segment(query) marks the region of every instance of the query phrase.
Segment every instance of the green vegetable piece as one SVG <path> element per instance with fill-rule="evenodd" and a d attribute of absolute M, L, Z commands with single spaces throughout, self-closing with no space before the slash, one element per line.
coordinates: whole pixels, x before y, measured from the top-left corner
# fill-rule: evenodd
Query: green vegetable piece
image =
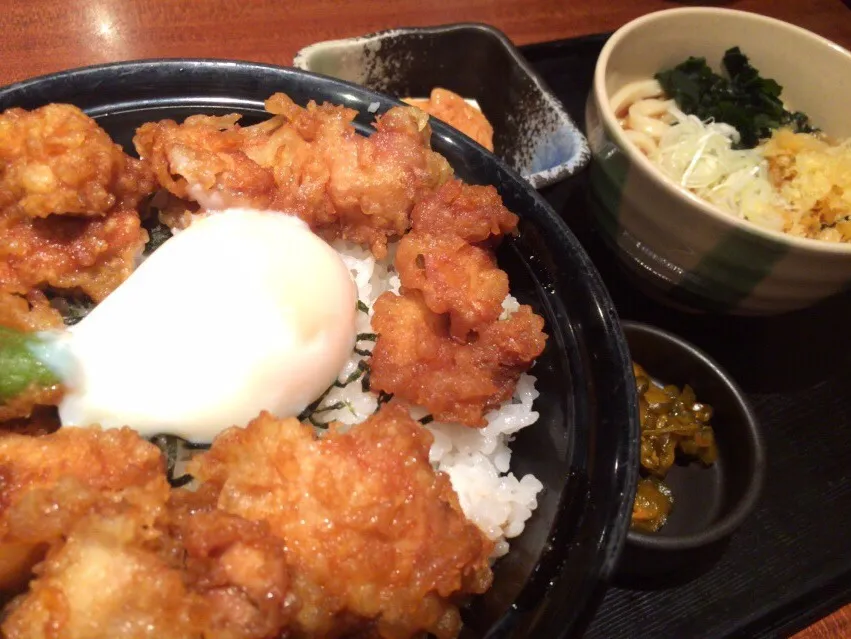
<path fill-rule="evenodd" d="M 728 78 L 715 73 L 707 65 L 705 58 L 690 57 L 684 62 L 671 69 L 660 72 L 655 76 L 668 96 L 674 100 L 682 111 L 700 118 L 730 124 L 740 133 L 740 142 L 734 146 L 740 149 L 753 148 L 763 139 L 770 137 L 773 130 L 783 127 L 790 127 L 794 132 L 812 133 L 817 131 L 804 113 L 786 111 L 780 98 L 783 89 L 776 81 L 762 77 L 737 46 L 725 51 L 722 64 Z"/>
<path fill-rule="evenodd" d="M 0 327 L 0 401 L 5 402 L 18 395 L 32 385 L 47 387 L 60 383 L 60 379 L 34 355 L 30 347 L 38 342 L 38 338 L 34 335 L 20 332 L 4 327 Z"/>

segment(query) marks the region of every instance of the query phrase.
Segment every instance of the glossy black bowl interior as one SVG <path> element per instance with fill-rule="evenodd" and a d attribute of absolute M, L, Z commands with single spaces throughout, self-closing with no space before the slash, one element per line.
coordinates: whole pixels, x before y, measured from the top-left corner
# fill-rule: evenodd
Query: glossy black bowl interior
<path fill-rule="evenodd" d="M 754 509 L 762 486 L 765 467 L 764 447 L 756 418 L 742 392 L 732 378 L 702 351 L 673 334 L 650 325 L 624 321 L 623 328 L 633 360 L 640 364 L 654 380 L 663 384 L 690 385 L 694 390 L 698 401 L 713 406 L 712 423 L 719 451 L 718 460 L 708 468 L 697 462 L 674 466 L 665 479 L 674 496 L 674 507 L 666 524 L 657 533 L 628 532 L 627 545 L 619 569 L 620 576 L 632 576 L 639 586 L 642 578 L 668 576 L 675 580 L 686 580 L 708 568 L 723 550 L 726 540 Z"/>
<path fill-rule="evenodd" d="M 594 267 L 564 223 L 532 188 L 498 159 L 444 125 L 435 123 L 433 146 L 449 159 L 458 175 L 469 182 L 496 184 L 507 206 L 521 216 L 521 236 L 504 244 L 498 258 L 511 277 L 513 293 L 545 316 L 550 337 L 547 348 L 532 372 L 539 377 L 538 424 L 520 433 L 513 447 L 512 471 L 519 475 L 532 472 L 546 485 L 538 509 L 521 537 L 512 542 L 512 552 L 496 564 L 494 587 L 484 596 L 475 599 L 465 613 L 468 637 L 557 637 L 580 631 L 591 615 L 619 555 L 626 533 L 637 466 L 635 399 L 628 354 L 613 306 Z M 312 99 L 343 104 L 360 112 L 355 125 L 366 135 L 374 117 L 367 108 L 377 101 L 380 113 L 399 103 L 363 88 L 296 70 L 248 63 L 199 60 L 122 63 L 67 72 L 14 85 L 0 91 L 0 108 L 16 107 L 33 108 L 51 102 L 70 102 L 86 110 L 129 152 L 134 129 L 143 122 L 167 118 L 180 120 L 190 114 L 242 112 L 246 124 L 264 118 L 263 100 L 273 92 L 284 91 L 301 105 Z"/>

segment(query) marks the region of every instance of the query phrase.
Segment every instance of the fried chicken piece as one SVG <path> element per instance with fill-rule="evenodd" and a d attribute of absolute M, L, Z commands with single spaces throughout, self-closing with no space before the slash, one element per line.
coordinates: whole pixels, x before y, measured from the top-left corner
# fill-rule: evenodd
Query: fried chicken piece
<path fill-rule="evenodd" d="M 215 508 L 215 492 L 202 488 L 198 493 L 176 490 L 166 504 L 167 495 L 135 488 L 124 492 L 121 500 L 101 500 L 67 530 L 67 540 L 54 544 L 45 561 L 36 568 L 36 577 L 28 592 L 14 601 L 1 630 L 6 639 L 28 638 L 99 639 L 106 636 L 124 639 L 159 637 L 178 639 L 266 639 L 283 636 L 295 606 L 288 589 L 288 577 L 282 541 L 270 535 L 265 523 L 251 522 Z"/>
<path fill-rule="evenodd" d="M 102 639 L 106 637 L 125 639 L 147 639 L 154 637 L 169 639 L 200 639 L 209 613 L 203 598 L 188 590 L 179 568 L 170 564 L 168 550 L 162 546 L 159 532 L 154 526 L 165 502 L 143 493 L 132 503 L 99 503 L 90 515 L 76 523 L 69 531 L 66 541 L 55 546 L 36 570 L 36 577 L 27 592 L 12 603 L 2 624 L 2 635 L 7 639 Z"/>
<path fill-rule="evenodd" d="M 14 397 L 0 405 L 0 430 L 20 430 L 24 425 L 18 420 L 26 420 L 41 409 L 58 405 L 64 395 L 64 387 L 59 384 L 47 387 L 35 385 L 28 387 Z M 37 429 L 37 423 L 27 430 Z"/>
<path fill-rule="evenodd" d="M 245 143 L 243 129 L 237 123 L 241 115 L 218 116 L 190 115 L 180 126 L 173 120 L 144 123 L 136 132 L 134 144 L 140 157 L 151 162 L 160 185 L 178 198 L 198 200 L 204 208 L 214 209 L 232 206 L 253 206 L 259 208 L 268 208 L 272 205 L 275 193 L 274 179 L 270 171 L 251 160 L 242 150 Z"/>
<path fill-rule="evenodd" d="M 450 597 L 487 590 L 492 577 L 487 561 L 492 545 L 478 528 L 465 519 L 447 477 L 434 471 L 427 458 L 432 437 L 399 406 L 385 406 L 379 413 L 344 434 L 332 428 L 326 436 L 318 440 L 311 428 L 292 419 L 276 420 L 265 412 L 245 428 L 232 428 L 219 435 L 209 452 L 192 461 L 190 473 L 220 489 L 219 508 L 251 520 L 267 522 L 272 532 L 285 541 L 293 591 L 302 604 L 292 628 L 296 636 L 337 637 L 360 633 L 392 639 L 403 639 L 428 631 L 440 639 L 455 637 L 460 630 L 460 616 Z"/>
<path fill-rule="evenodd" d="M 438 234 L 452 233 L 461 237 L 471 243 L 479 243 L 515 232 L 519 218 L 505 207 L 496 189 L 492 186 L 469 185 L 457 180 L 451 180 L 417 202 L 411 214 L 412 230 Z"/>
<path fill-rule="evenodd" d="M 49 555 L 39 567 L 29 593 L 19 598 L 3 628 L 3 637 L 63 637 L 85 639 L 98 637 L 166 637 L 203 639 L 262 639 L 281 636 L 294 612 L 282 540 L 271 535 L 266 524 L 248 521 L 215 508 L 216 493 L 203 487 L 197 492 L 169 490 L 160 451 L 129 429 L 109 430 L 67 428 L 43 437 L 0 436 L 0 473 L 3 488 L 0 499 L 0 579 L 9 590 L 20 587 L 49 547 Z"/>
<path fill-rule="evenodd" d="M 518 378 L 544 350 L 546 335 L 542 332 L 544 321 L 527 306 L 522 306 L 507 319 L 488 324 L 477 335 L 477 339 L 470 343 L 461 343 L 450 336 L 448 316 L 432 312 L 418 292 L 410 291 L 401 296 L 385 292 L 375 303 L 372 325 L 378 335 L 371 357 L 370 387 L 428 409 L 436 420 L 454 422 L 476 427 L 486 426 L 484 413 L 511 397 Z"/>
<path fill-rule="evenodd" d="M 256 125 L 241 128 L 238 114 L 220 117 L 192 116 L 182 124 L 167 120 L 140 126 L 133 141 L 141 157 L 151 162 L 162 186 L 178 197 L 197 201 L 206 208 L 246 205 L 295 213 L 328 240 L 339 237 L 370 246 L 378 257 L 385 255 L 387 240 L 407 231 L 414 202 L 450 178 L 451 169 L 445 159 L 430 149 L 430 131 L 425 114 L 410 108 L 392 109 L 376 121 L 376 131 L 369 139 L 358 134 L 352 124 L 356 111 L 340 106 L 311 103 L 304 109 L 283 94 L 275 94 L 266 101 L 266 108 L 274 117 Z"/>
<path fill-rule="evenodd" d="M 142 439 L 131 429 L 101 431 L 95 428 L 68 428 L 40 437 L 7 432 L 0 434 L 0 557 L 7 559 L 0 562 L 6 571 L 0 574 L 0 585 L 16 584 L 27 575 L 32 563 L 49 543 L 55 542 L 96 504 L 105 501 L 121 501 L 128 491 L 152 495 L 164 502 L 169 488 L 165 478 L 163 458 L 158 448 Z M 16 557 L 20 559 L 17 564 L 12 560 Z"/>
<path fill-rule="evenodd" d="M 95 122 L 76 107 L 68 104 L 50 104 L 32 111 L 12 107 L 0 115 L 0 163 L 4 167 L 0 175 L 0 210 L 5 218 L 42 218 L 55 214 L 102 216 L 114 210 L 129 210 L 135 208 L 143 197 L 154 190 L 154 177 L 150 168 L 140 161 L 125 154 Z"/>
<path fill-rule="evenodd" d="M 0 179 L 0 291 L 25 296 L 45 287 L 82 292 L 99 302 L 130 274 L 147 239 L 135 208 L 142 198 L 154 190 L 155 180 L 152 170 L 144 163 L 125 154 L 94 121 L 77 108 L 66 104 L 52 104 L 33 111 L 10 109 L 0 114 L 0 161 L 4 167 Z"/>
<path fill-rule="evenodd" d="M 198 594 L 208 607 L 203 639 L 262 639 L 281 636 L 297 610 L 297 601 L 289 588 L 289 575 L 286 563 L 284 541 L 271 535 L 266 522 L 250 521 L 216 508 L 217 491 L 202 485 L 198 491 L 180 490 L 173 491 L 169 504 L 168 533 L 185 555 L 184 580 L 192 592 Z"/>
<path fill-rule="evenodd" d="M 0 244 L 0 290 L 25 295 L 35 288 L 52 287 L 57 289 L 81 291 L 97 302 L 103 299 L 131 274 L 148 238 L 147 233 L 141 226 L 138 214 L 133 210 L 120 210 L 102 217 L 62 216 L 54 215 L 44 218 L 28 219 L 0 215 L 0 234 L 4 240 Z"/>
<path fill-rule="evenodd" d="M 448 313 L 450 318 L 450 336 L 465 343 L 471 331 L 478 331 L 498 319 L 502 311 L 502 303 L 509 292 L 508 274 L 498 268 L 495 257 L 489 250 L 468 243 L 459 236 L 451 234 L 435 234 L 412 231 L 403 237 L 399 245 L 394 264 L 399 274 L 403 290 L 418 290 L 431 311 L 439 314 Z"/>
<path fill-rule="evenodd" d="M 459 95 L 446 89 L 437 87 L 432 90 L 429 99 L 404 98 L 403 101 L 424 111 L 457 129 L 491 151 L 494 151 L 493 140 L 493 128 L 481 110 L 468 103 Z"/>
<path fill-rule="evenodd" d="M 46 296 L 40 290 L 32 290 L 25 294 L 16 294 L 0 291 L 0 326 L 23 332 L 41 331 L 50 329 L 61 328 L 63 324 L 62 316 L 50 303 Z"/>

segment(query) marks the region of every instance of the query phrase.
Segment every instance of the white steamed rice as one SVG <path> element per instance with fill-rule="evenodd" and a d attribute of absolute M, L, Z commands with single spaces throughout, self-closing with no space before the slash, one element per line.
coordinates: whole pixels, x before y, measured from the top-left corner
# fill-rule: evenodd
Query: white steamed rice
<path fill-rule="evenodd" d="M 456 424 L 429 422 L 426 427 L 435 435 L 429 459 L 435 467 L 449 476 L 465 515 L 495 542 L 494 558 L 506 554 L 509 547 L 507 540 L 519 535 L 537 505 L 537 495 L 544 487 L 537 478 L 530 474 L 519 479 L 509 471 L 511 452 L 509 445 L 515 433 L 538 420 L 538 413 L 531 409 L 537 395 L 534 376 L 523 374 L 519 380 L 513 398 L 486 415 L 488 425 L 480 430 Z M 373 343 L 371 321 L 373 304 L 380 295 L 388 290 L 398 294 L 400 281 L 392 266 L 395 247 L 391 246 L 388 258 L 378 261 L 369 251 L 349 242 L 339 240 L 332 243 L 352 273 L 363 306 L 358 314 L 357 332 L 364 338 L 358 341 L 355 351 L 338 378 L 338 383 L 325 395 L 312 414 L 313 423 L 327 423 L 335 420 L 350 426 L 361 422 L 378 409 L 378 394 L 363 390 L 364 367 Z M 510 295 L 504 303 L 503 317 L 510 315 L 519 305 Z M 418 420 L 426 417 L 427 411 L 419 407 L 411 407 L 411 415 Z"/>

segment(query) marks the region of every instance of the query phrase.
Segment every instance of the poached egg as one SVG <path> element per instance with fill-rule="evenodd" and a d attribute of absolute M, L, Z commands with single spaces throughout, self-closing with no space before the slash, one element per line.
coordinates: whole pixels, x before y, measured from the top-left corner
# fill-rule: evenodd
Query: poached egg
<path fill-rule="evenodd" d="M 297 416 L 333 383 L 353 352 L 356 336 L 357 291 L 349 271 L 337 253 L 298 218 L 280 212 L 229 209 L 208 214 L 175 235 L 145 260 L 125 282 L 60 338 L 68 356 L 62 370 L 68 390 L 58 410 L 63 427 L 99 424 L 105 428 L 128 426 L 147 436 L 168 432 L 192 441 L 210 441 L 222 430 L 233 425 L 244 425 L 265 409 L 278 417 Z"/>

